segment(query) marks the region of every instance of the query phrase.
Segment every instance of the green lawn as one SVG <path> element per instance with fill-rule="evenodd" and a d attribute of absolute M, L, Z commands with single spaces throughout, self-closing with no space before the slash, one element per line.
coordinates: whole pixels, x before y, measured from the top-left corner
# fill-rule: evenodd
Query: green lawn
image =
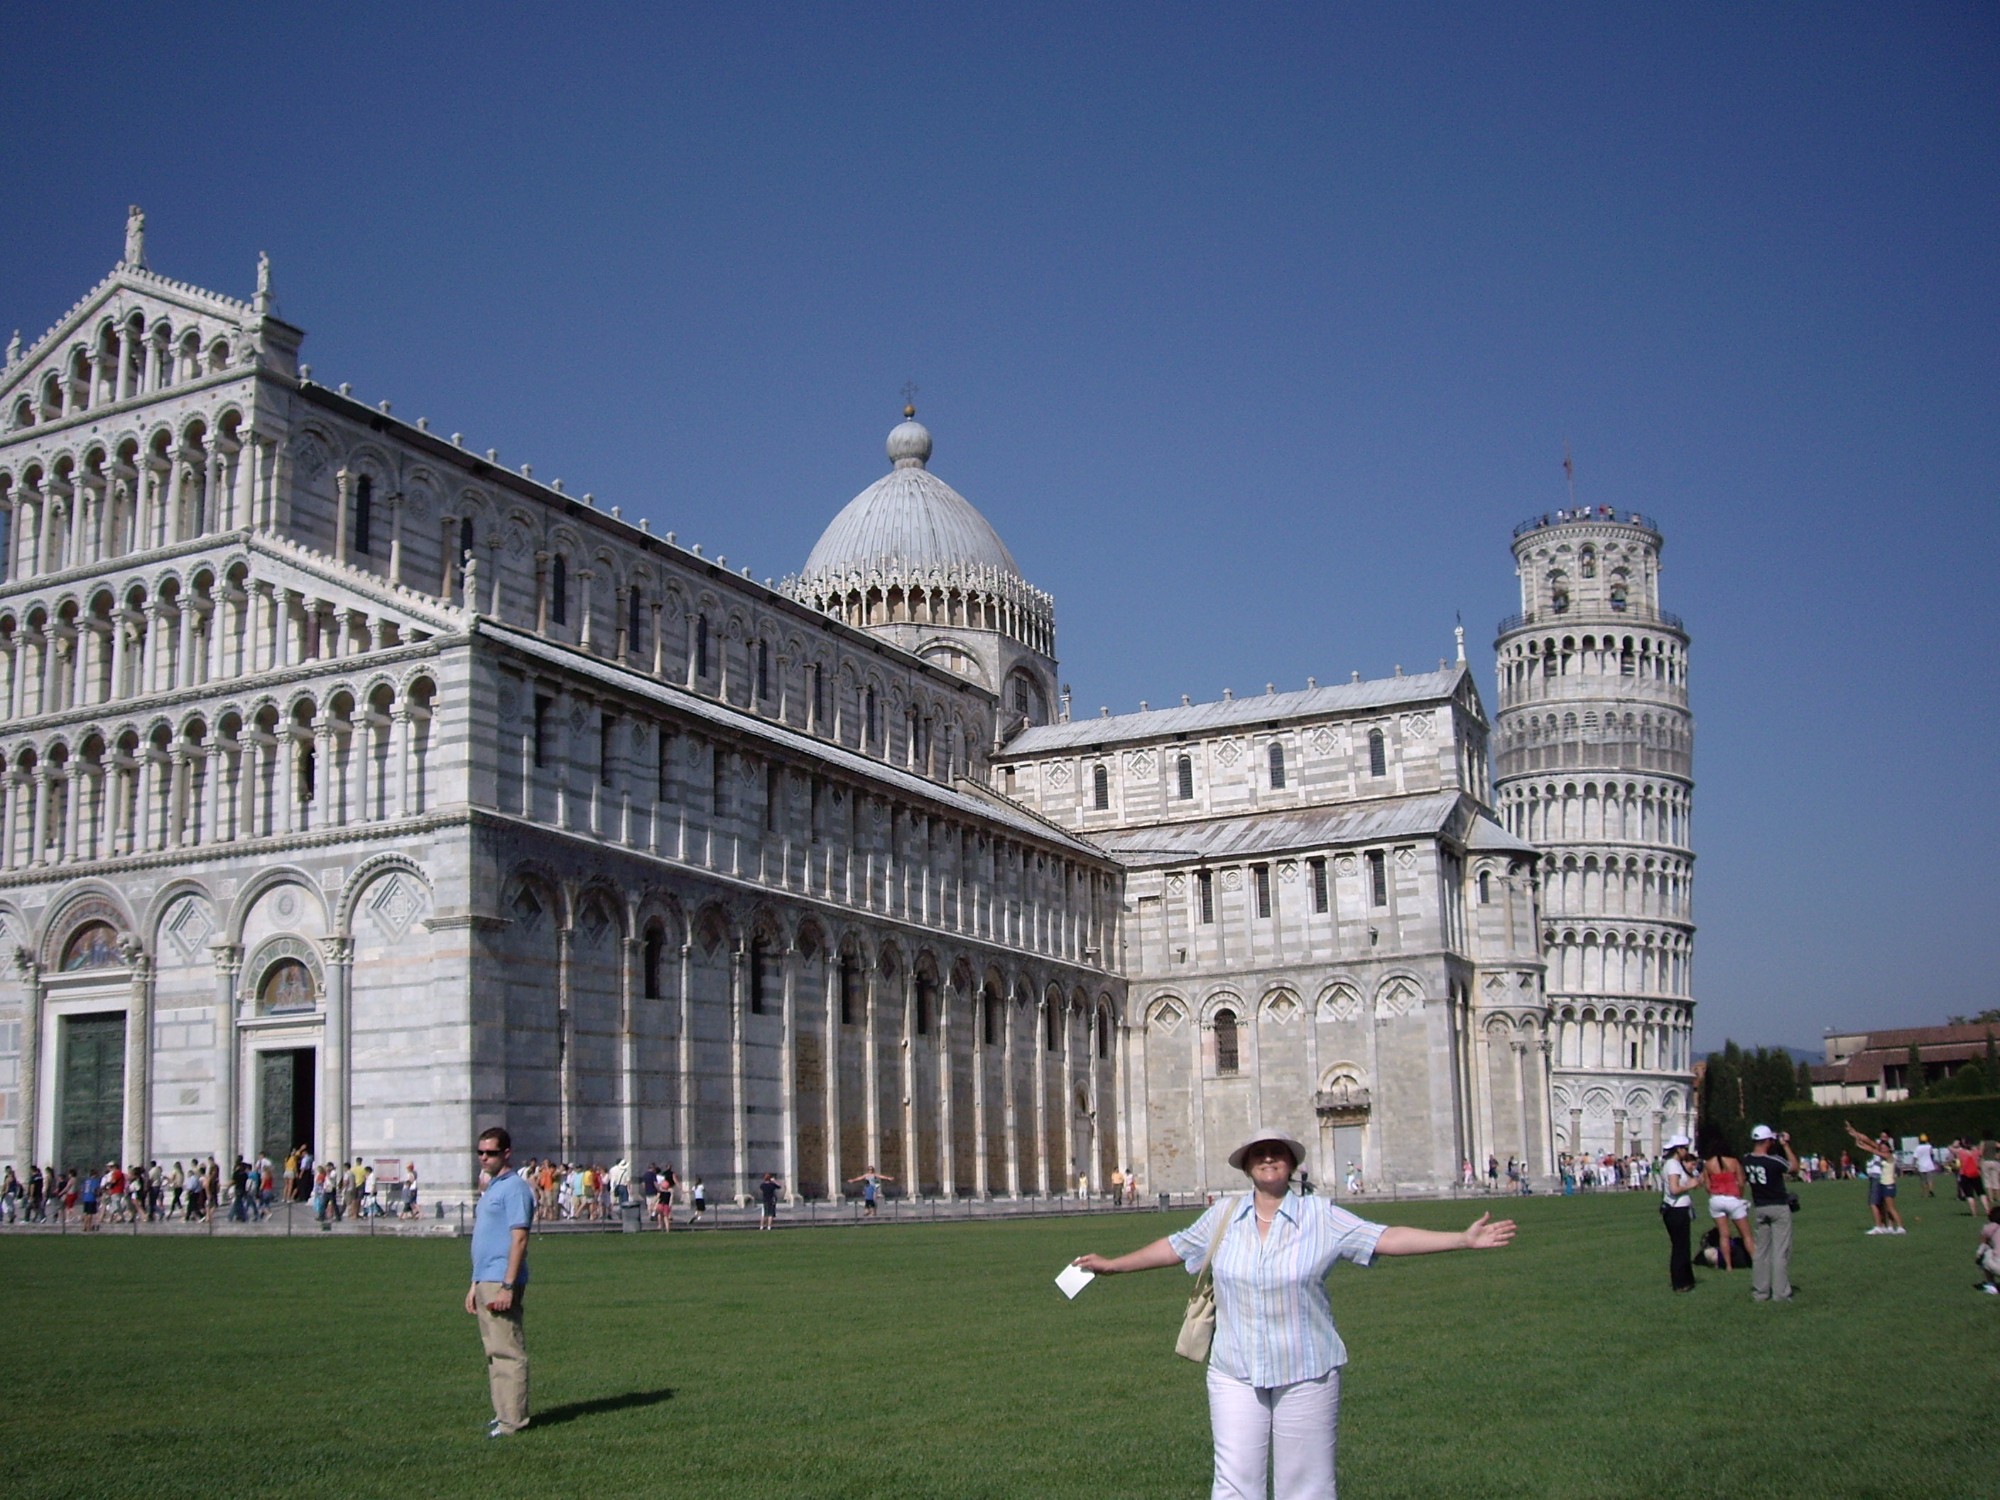
<path fill-rule="evenodd" d="M 482 1439 L 488 1411 L 476 1331 L 462 1311 L 466 1246 L 456 1241 L 0 1236 L 14 1335 L 0 1374 L 0 1486 L 9 1496 L 522 1495 L 1198 1497 L 1207 1493 L 1208 1447 L 1200 1369 L 1170 1354 L 1187 1279 L 1174 1271 L 1098 1281 L 1067 1304 L 1050 1279 L 1073 1253 L 1124 1250 L 1188 1220 L 1186 1214 L 955 1226 L 539 1238 L 528 1317 L 538 1426 L 503 1444 Z M 1671 1297 L 1654 1200 L 1640 1195 L 1518 1202 L 1521 1236 L 1508 1252 L 1395 1261 L 1334 1273 L 1334 1304 L 1352 1358 L 1345 1382 L 1341 1470 L 1347 1496 L 1965 1496 L 2000 1492 L 1992 1441 L 2000 1301 L 1973 1292 L 1972 1225 L 1945 1201 L 1906 1203 L 1908 1237 L 1867 1238 L 1859 1187 L 1813 1185 L 1798 1225 L 1795 1305 L 1752 1305 L 1747 1276 L 1705 1275 L 1694 1296 Z M 1470 1217 L 1452 1204 L 1393 1207 L 1390 1219 L 1445 1228 Z"/>

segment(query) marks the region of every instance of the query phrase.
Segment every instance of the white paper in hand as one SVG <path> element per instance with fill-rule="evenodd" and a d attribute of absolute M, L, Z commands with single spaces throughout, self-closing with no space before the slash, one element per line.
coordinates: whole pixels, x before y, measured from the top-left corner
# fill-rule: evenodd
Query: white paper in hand
<path fill-rule="evenodd" d="M 1073 1300 L 1084 1287 L 1094 1279 L 1094 1274 L 1072 1264 L 1065 1267 L 1055 1279 L 1056 1284 L 1066 1297 Z"/>

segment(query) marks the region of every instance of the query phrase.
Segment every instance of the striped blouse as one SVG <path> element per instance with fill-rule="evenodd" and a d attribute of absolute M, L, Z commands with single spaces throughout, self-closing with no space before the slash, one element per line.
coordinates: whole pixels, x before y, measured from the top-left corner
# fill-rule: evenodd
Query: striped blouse
<path fill-rule="evenodd" d="M 1274 1387 L 1317 1378 L 1346 1363 L 1347 1351 L 1335 1328 L 1324 1279 L 1338 1259 L 1368 1265 L 1386 1226 L 1363 1220 L 1323 1198 L 1289 1194 L 1280 1201 L 1267 1236 L 1259 1239 L 1251 1193 L 1221 1199 L 1190 1227 L 1168 1238 L 1190 1274 L 1198 1274 L 1223 1213 L 1231 1217 L 1212 1270 L 1217 1302 L 1217 1325 L 1209 1359 L 1212 1368 L 1258 1387 Z"/>

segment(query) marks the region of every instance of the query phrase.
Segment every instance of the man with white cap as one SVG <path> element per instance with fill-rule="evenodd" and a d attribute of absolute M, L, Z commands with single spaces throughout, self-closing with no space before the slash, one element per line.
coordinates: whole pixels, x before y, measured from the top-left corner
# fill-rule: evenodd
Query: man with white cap
<path fill-rule="evenodd" d="M 1703 1169 L 1701 1163 L 1692 1156 L 1690 1137 L 1679 1133 L 1665 1142 L 1662 1175 L 1663 1198 L 1660 1211 L 1670 1242 L 1670 1282 L 1673 1293 L 1693 1291 L 1697 1284 L 1693 1275 L 1691 1250 L 1692 1192 L 1699 1184 Z"/>
<path fill-rule="evenodd" d="M 1229 1156 L 1230 1165 L 1250 1177 L 1251 1193 L 1220 1198 L 1193 1226 L 1122 1256 L 1084 1255 L 1074 1265 L 1104 1275 L 1183 1265 L 1191 1275 L 1207 1269 L 1213 1281 L 1216 1318 L 1206 1377 L 1215 1454 L 1212 1500 L 1260 1500 L 1272 1492 L 1281 1500 L 1329 1500 L 1334 1494 L 1341 1370 L 1348 1354 L 1335 1328 L 1325 1280 L 1340 1259 L 1367 1266 L 1374 1257 L 1502 1248 L 1512 1240 L 1516 1225 L 1483 1214 L 1462 1232 L 1451 1233 L 1369 1223 L 1325 1198 L 1291 1192 L 1291 1180 L 1305 1158 L 1304 1144 L 1286 1132 L 1260 1128 Z"/>
<path fill-rule="evenodd" d="M 1800 1164 L 1787 1136 L 1764 1124 L 1757 1124 L 1752 1131 L 1752 1154 L 1743 1160 L 1744 1175 L 1750 1190 L 1755 1241 L 1752 1294 L 1755 1301 L 1791 1301 L 1794 1293 L 1789 1280 L 1789 1261 L 1792 1239 L 1792 1217 L 1787 1174 L 1800 1171 Z M 1782 1159 L 1776 1152 L 1782 1146 Z"/>

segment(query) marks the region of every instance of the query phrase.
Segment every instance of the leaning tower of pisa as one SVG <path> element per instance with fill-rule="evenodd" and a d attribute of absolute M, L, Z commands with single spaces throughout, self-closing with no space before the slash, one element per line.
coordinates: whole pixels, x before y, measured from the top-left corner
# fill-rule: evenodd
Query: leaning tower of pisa
<path fill-rule="evenodd" d="M 1687 632 L 1658 602 L 1662 532 L 1644 515 L 1600 506 L 1561 510 L 1523 522 L 1512 539 L 1523 608 L 1498 629 L 1497 802 L 1507 827 L 1543 850 L 1541 916 L 1552 1045 L 1552 1108 L 1559 1150 L 1592 1154 L 1657 1151 L 1662 1141 L 1692 1124 L 1692 718 L 1689 710 Z"/>

